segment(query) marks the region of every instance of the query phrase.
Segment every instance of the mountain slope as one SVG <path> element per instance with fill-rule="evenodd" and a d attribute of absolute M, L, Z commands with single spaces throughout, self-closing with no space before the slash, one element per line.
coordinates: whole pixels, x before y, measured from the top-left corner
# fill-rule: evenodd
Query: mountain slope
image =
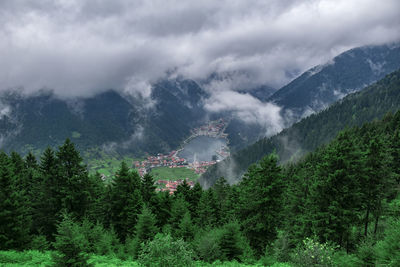
<path fill-rule="evenodd" d="M 290 110 L 290 114 L 294 117 L 294 121 L 325 108 L 331 104 L 349 93 L 357 91 L 374 82 L 381 79 L 387 74 L 392 72 L 400 68 L 400 44 L 394 45 L 368 46 L 351 49 L 343 53 L 336 57 L 330 62 L 324 65 L 317 66 L 307 71 L 287 85 L 283 87 L 273 94 L 268 100 L 273 102 L 284 108 L 286 111 Z"/>
<path fill-rule="evenodd" d="M 205 112 L 202 109 L 202 100 L 205 95 L 204 91 L 194 82 L 190 80 L 169 80 L 154 83 L 151 98 L 152 106 L 144 107 L 143 102 L 130 96 L 120 94 L 111 90 L 92 97 L 63 100 L 55 97 L 51 92 L 43 92 L 30 96 L 24 96 L 15 92 L 9 92 L 0 97 L 0 148 L 9 151 L 13 150 L 24 153 L 35 148 L 41 150 L 48 146 L 56 147 L 62 144 L 66 138 L 71 138 L 81 151 L 96 147 L 101 147 L 108 151 L 137 154 L 166 152 L 176 148 L 183 139 L 188 136 L 192 128 L 201 124 Z"/>
<path fill-rule="evenodd" d="M 213 184 L 217 178 L 222 176 L 228 179 L 232 183 L 238 181 L 246 169 L 253 163 L 257 162 L 265 155 L 276 151 L 282 162 L 298 157 L 306 153 L 331 140 L 338 132 L 346 127 L 358 126 L 365 122 L 380 118 L 388 112 L 394 112 L 400 109 L 400 70 L 397 70 L 378 82 L 370 86 L 359 92 L 351 94 L 320 113 L 311 115 L 276 135 L 270 138 L 265 138 L 246 148 L 234 154 L 230 157 L 219 163 L 213 166 L 200 178 L 200 182 L 205 186 L 209 186 Z"/>

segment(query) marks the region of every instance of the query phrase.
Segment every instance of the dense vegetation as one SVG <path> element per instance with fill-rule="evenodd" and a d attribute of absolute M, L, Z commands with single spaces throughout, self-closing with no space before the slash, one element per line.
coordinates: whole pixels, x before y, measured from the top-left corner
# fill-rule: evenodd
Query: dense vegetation
<path fill-rule="evenodd" d="M 146 266 L 188 266 L 203 265 L 217 261 L 270 265 L 285 261 L 288 266 L 372 266 L 377 265 L 398 266 L 400 262 L 400 198 L 399 194 L 400 170 L 400 111 L 393 115 L 388 114 L 380 121 L 376 121 L 343 131 L 330 143 L 303 157 L 298 163 L 279 167 L 277 155 L 270 154 L 248 169 L 242 182 L 231 187 L 224 178 L 219 178 L 212 188 L 204 190 L 197 183 L 192 189 L 185 183 L 179 186 L 175 194 L 156 193 L 153 176 L 147 174 L 142 178 L 122 163 L 111 185 L 105 185 L 98 175 L 89 175 L 74 144 L 68 140 L 54 152 L 50 147 L 42 155 L 38 163 L 31 153 L 22 159 L 18 153 L 0 153 L 0 250 L 9 251 L 0 253 L 0 261 L 13 263 L 20 253 L 10 251 L 35 250 L 21 255 L 29 261 L 37 257 L 60 266 L 84 266 L 92 264 L 102 265 L 109 260 L 109 265 L 138 264 Z"/>
<path fill-rule="evenodd" d="M 297 78 L 273 94 L 268 100 L 276 103 L 280 106 L 287 110 L 291 110 L 293 116 L 299 117 L 309 109 L 315 111 L 320 111 L 336 101 L 342 96 L 352 92 L 357 91 L 372 83 L 381 79 L 386 75 L 400 68 L 400 44 L 393 45 L 369 46 L 355 48 L 347 51 L 337 56 L 326 64 L 315 67 L 307 71 Z"/>
<path fill-rule="evenodd" d="M 200 178 L 200 182 L 204 185 L 208 186 L 213 184 L 217 178 L 222 176 L 227 178 L 231 183 L 239 180 L 241 176 L 251 164 L 257 162 L 265 155 L 275 151 L 278 155 L 281 161 L 285 162 L 294 158 L 298 158 L 306 153 L 314 150 L 319 146 L 328 142 L 334 138 L 339 131 L 347 127 L 359 126 L 366 122 L 381 118 L 388 112 L 395 112 L 400 109 L 400 69 L 388 75 L 383 79 L 357 93 L 351 94 L 322 112 L 310 116 L 295 124 L 272 137 L 262 139 L 250 146 L 234 154 L 220 163 L 213 166 Z"/>
<path fill-rule="evenodd" d="M 91 97 L 71 99 L 60 99 L 51 92 L 43 92 L 33 95 L 23 95 L 13 91 L 0 93 L 0 104 L 8 108 L 9 112 L 0 115 L 0 136 L 2 140 L 1 147 L 7 151 L 17 151 L 24 154 L 35 149 L 42 153 L 47 146 L 55 148 L 63 143 L 66 138 L 71 138 L 81 152 L 92 152 L 102 149 L 107 152 L 116 152 L 121 155 L 143 155 L 144 153 L 155 154 L 162 152 L 168 152 L 179 146 L 182 141 L 190 135 L 190 130 L 202 124 L 205 113 L 202 108 L 201 99 L 206 96 L 202 88 L 192 80 L 174 79 L 176 80 L 162 80 L 152 85 L 152 92 L 148 99 L 139 99 L 128 94 L 123 95 L 115 91 L 110 90 Z"/>

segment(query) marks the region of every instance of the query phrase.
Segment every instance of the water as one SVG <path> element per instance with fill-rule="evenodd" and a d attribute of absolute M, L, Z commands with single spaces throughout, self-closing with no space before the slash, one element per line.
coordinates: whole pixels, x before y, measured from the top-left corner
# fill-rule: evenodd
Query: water
<path fill-rule="evenodd" d="M 194 162 L 194 160 L 199 161 L 197 162 L 204 161 L 211 161 L 213 156 L 216 155 L 218 159 L 222 158 L 215 152 L 223 147 L 227 145 L 226 139 L 220 138 L 216 138 L 205 136 L 197 136 L 184 146 L 183 150 L 178 154 L 179 157 L 184 158 L 189 162 Z"/>

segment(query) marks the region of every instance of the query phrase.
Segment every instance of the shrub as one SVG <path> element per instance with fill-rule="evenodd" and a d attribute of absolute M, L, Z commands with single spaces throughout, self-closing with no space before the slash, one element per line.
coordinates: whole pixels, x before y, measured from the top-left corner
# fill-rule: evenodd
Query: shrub
<path fill-rule="evenodd" d="M 357 256 L 360 260 L 362 266 L 368 267 L 371 266 L 375 266 L 376 256 L 375 257 L 374 245 L 374 241 L 371 239 L 365 239 L 367 240 L 363 240 L 357 249 Z"/>
<path fill-rule="evenodd" d="M 88 241 L 84 234 L 81 230 L 81 226 L 73 221 L 67 214 L 63 214 L 63 218 L 62 222 L 58 225 L 57 229 L 56 240 L 53 245 L 57 251 L 54 255 L 53 259 L 57 266 L 88 266 L 87 261 L 88 256 L 84 252 L 89 245 Z"/>
<path fill-rule="evenodd" d="M 284 232 L 280 231 L 278 231 L 278 235 L 276 241 L 274 242 L 273 249 L 273 254 L 276 261 L 281 262 L 288 262 L 290 259 L 290 242 L 288 234 Z"/>
<path fill-rule="evenodd" d="M 334 266 L 333 262 L 334 248 L 325 243 L 326 244 L 322 244 L 309 238 L 303 239 L 303 245 L 297 248 L 297 252 L 293 255 L 292 260 L 297 266 L 314 266 L 329 267 Z"/>
<path fill-rule="evenodd" d="M 50 243 L 47 241 L 46 236 L 42 235 L 36 235 L 35 237 L 34 235 L 30 243 L 30 248 L 33 250 L 44 251 L 49 250 L 50 246 Z"/>
<path fill-rule="evenodd" d="M 0 266 L 51 266 L 52 262 L 51 256 L 50 252 L 43 252 L 32 250 L 20 252 L 14 251 L 0 251 Z"/>
<path fill-rule="evenodd" d="M 221 231 L 218 229 L 213 229 L 213 230 L 200 233 L 197 237 L 195 241 L 195 250 L 198 257 L 203 261 L 210 263 L 223 258 L 223 253 L 220 248 L 219 243 L 219 236 L 221 235 Z"/>
<path fill-rule="evenodd" d="M 170 235 L 157 234 L 153 240 L 142 244 L 142 248 L 138 259 L 141 264 L 145 266 L 162 266 L 166 267 L 171 266 L 193 266 L 193 252 L 189 248 L 187 244 L 181 239 L 177 240 L 173 240 Z"/>
<path fill-rule="evenodd" d="M 334 254 L 333 261 L 335 266 L 346 267 L 355 267 L 362 266 L 362 264 L 361 262 L 356 255 L 350 254 L 345 253 L 347 252 L 341 251 Z"/>
<path fill-rule="evenodd" d="M 384 239 L 378 242 L 375 249 L 377 258 L 378 266 L 400 266 L 400 219 L 396 219 L 391 221 L 385 231 Z"/>

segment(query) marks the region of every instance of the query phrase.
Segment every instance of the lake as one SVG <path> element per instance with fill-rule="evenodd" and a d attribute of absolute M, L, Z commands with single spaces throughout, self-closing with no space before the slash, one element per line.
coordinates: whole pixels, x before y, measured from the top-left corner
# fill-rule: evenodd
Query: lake
<path fill-rule="evenodd" d="M 199 162 L 202 161 L 211 161 L 213 156 L 216 155 L 220 159 L 222 158 L 215 152 L 228 144 L 225 138 L 215 138 L 207 136 L 197 136 L 184 146 L 183 150 L 178 153 L 178 156 L 185 159 L 192 164 L 195 160 Z"/>

